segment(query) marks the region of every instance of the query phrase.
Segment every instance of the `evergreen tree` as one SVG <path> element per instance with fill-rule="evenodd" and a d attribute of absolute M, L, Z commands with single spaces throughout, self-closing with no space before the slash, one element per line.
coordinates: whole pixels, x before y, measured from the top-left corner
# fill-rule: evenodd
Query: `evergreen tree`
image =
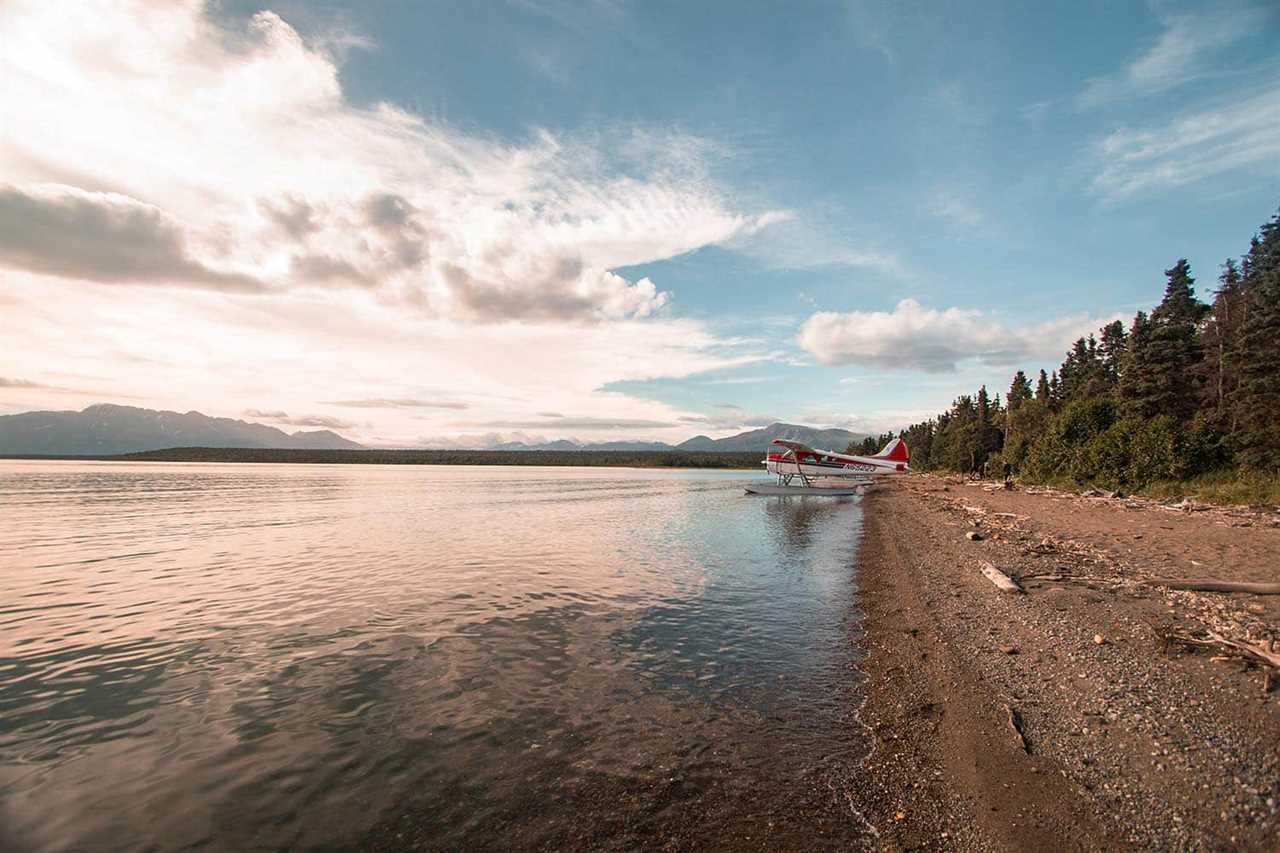
<path fill-rule="evenodd" d="M 1137 317 L 1130 342 L 1130 359 L 1126 367 L 1133 374 L 1127 379 L 1127 414 L 1142 418 L 1166 414 L 1183 423 L 1188 422 L 1198 409 L 1202 350 L 1198 327 L 1209 308 L 1195 298 L 1190 268 L 1185 259 L 1181 259 L 1166 272 L 1167 282 L 1164 299 L 1153 312 L 1144 330 L 1139 330 Z"/>
<path fill-rule="evenodd" d="M 1088 369 L 1087 361 L 1088 357 L 1086 340 L 1082 337 L 1075 341 L 1058 371 L 1060 386 L 1061 399 L 1067 401 L 1073 398 L 1076 392 L 1082 384 Z"/>
<path fill-rule="evenodd" d="M 1127 335 L 1122 321 L 1116 320 L 1100 329 L 1101 339 L 1099 347 L 1101 363 L 1103 374 L 1111 385 L 1115 385 L 1118 381 L 1121 366 L 1127 344 Z"/>
<path fill-rule="evenodd" d="M 1040 369 L 1035 394 L 1035 399 L 1039 402 L 1046 404 L 1050 403 L 1051 392 L 1047 375 L 1045 369 Z"/>
<path fill-rule="evenodd" d="M 1259 236 L 1254 239 L 1248 255 L 1247 273 L 1243 280 L 1245 311 L 1240 334 L 1232 356 L 1240 370 L 1234 405 L 1238 428 L 1233 438 L 1243 464 L 1255 469 L 1280 470 L 1280 213 L 1273 219 L 1261 228 Z"/>
<path fill-rule="evenodd" d="M 1009 412 L 1014 412 L 1025 402 L 1031 400 L 1033 395 L 1031 383 L 1022 370 L 1018 370 L 1014 376 L 1007 397 L 1007 408 Z M 1043 370 L 1041 374 L 1043 380 Z"/>
<path fill-rule="evenodd" d="M 1280 473 L 1280 217 L 1279 213 L 1261 228 L 1239 262 L 1226 262 L 1211 307 L 1197 300 L 1188 263 L 1181 259 L 1169 270 L 1162 300 L 1150 314 L 1139 310 L 1128 328 L 1118 320 L 1075 342 L 1058 371 L 1039 370 L 1034 382 L 1021 370 L 1014 375 L 1004 404 L 982 387 L 975 394 L 958 396 L 948 410 L 903 432 L 912 447 L 913 467 L 969 471 L 995 453 L 1031 479 L 1069 478 L 1077 482 L 1141 487 L 1157 481 L 1183 479 L 1224 464 Z M 1223 452 L 1228 447 L 1235 451 L 1234 461 Z"/>
<path fill-rule="evenodd" d="M 1240 270 L 1233 259 L 1228 259 L 1224 264 L 1210 312 L 1210 317 L 1203 334 L 1204 353 L 1208 378 L 1204 400 L 1204 409 L 1208 417 L 1220 430 L 1229 431 L 1234 427 L 1229 414 L 1229 405 L 1239 381 L 1239 370 L 1236 358 L 1244 313 L 1243 306 L 1244 299 L 1243 282 Z"/>
<path fill-rule="evenodd" d="M 1147 415 L 1167 414 L 1180 421 L 1189 421 L 1198 407 L 1200 374 L 1198 369 L 1202 358 L 1199 325 L 1209 308 L 1196 299 L 1189 264 L 1181 258 L 1174 267 L 1165 271 L 1168 278 L 1164 299 L 1152 314 L 1152 334 L 1147 349 L 1147 366 L 1153 373 L 1153 385 Z"/>
<path fill-rule="evenodd" d="M 1119 385 L 1125 413 L 1142 417 L 1143 402 L 1150 394 L 1149 388 L 1151 377 L 1146 365 L 1147 351 L 1151 335 L 1151 323 L 1146 313 L 1142 311 L 1137 311 L 1129 331 L 1126 350 L 1121 363 Z"/>

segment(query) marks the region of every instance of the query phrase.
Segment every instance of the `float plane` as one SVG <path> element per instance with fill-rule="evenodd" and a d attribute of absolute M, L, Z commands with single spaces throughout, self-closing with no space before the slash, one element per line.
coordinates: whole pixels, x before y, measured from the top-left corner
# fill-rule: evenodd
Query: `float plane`
<path fill-rule="evenodd" d="M 871 484 L 877 476 L 909 472 L 909 450 L 902 438 L 893 438 L 879 453 L 872 456 L 858 456 L 811 448 L 799 442 L 782 439 L 772 440 L 771 445 L 781 448 L 778 452 L 771 449 L 763 463 L 770 474 L 777 475 L 776 483 L 753 484 L 746 487 L 746 493 L 764 495 L 807 495 L 834 496 L 859 494 Z M 814 485 L 814 479 L 836 479 L 848 481 L 850 485 Z M 792 485 L 792 480 L 798 477 L 802 485 Z"/>

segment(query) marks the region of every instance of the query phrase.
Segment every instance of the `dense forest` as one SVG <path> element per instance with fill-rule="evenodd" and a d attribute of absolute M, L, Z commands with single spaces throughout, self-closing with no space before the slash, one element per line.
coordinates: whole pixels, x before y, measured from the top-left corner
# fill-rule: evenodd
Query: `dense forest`
<path fill-rule="evenodd" d="M 1026 482 L 1090 484 L 1116 489 L 1152 489 L 1193 480 L 1252 484 L 1253 490 L 1238 497 L 1277 500 L 1280 476 L 1280 217 L 1279 213 L 1259 229 L 1243 258 L 1226 260 L 1209 303 L 1198 299 L 1188 261 L 1181 259 L 1168 270 L 1163 299 L 1150 313 L 1140 311 L 1127 326 L 1118 320 L 1075 342 L 1057 371 L 1033 377 L 1017 370 L 1003 399 L 986 388 L 958 397 L 949 410 L 898 433 L 908 444 L 914 469 L 999 473 L 1006 462 Z M 849 446 L 855 452 L 876 452 L 892 435 L 885 435 Z"/>

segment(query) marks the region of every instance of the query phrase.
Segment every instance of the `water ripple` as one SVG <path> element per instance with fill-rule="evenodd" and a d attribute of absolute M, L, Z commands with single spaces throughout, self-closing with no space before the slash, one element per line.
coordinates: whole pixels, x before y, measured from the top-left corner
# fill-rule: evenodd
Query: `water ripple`
<path fill-rule="evenodd" d="M 0 846 L 19 851 L 398 847 L 406 837 L 436 849 L 488 847 L 629 849 L 678 825 L 713 842 L 720 826 L 751 827 L 762 839 L 799 815 L 833 828 L 822 836 L 836 849 L 865 843 L 865 829 L 849 815 L 846 796 L 864 733 L 849 723 L 856 700 L 852 559 L 861 522 L 857 502 L 746 499 L 738 473 L 549 469 L 0 462 Z"/>

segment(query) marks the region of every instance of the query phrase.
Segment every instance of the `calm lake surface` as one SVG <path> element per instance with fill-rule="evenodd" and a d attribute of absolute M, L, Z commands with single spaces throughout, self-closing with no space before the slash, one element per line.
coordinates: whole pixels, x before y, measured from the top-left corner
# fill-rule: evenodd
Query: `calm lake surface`
<path fill-rule="evenodd" d="M 846 848 L 867 842 L 867 829 L 848 802 L 869 742 L 856 714 L 860 694 L 854 564 L 861 512 L 856 498 L 762 498 L 743 495 L 742 483 L 763 473 L 563 468 L 153 464 L 0 461 L 0 850 L 31 850 L 509 849 Z"/>

